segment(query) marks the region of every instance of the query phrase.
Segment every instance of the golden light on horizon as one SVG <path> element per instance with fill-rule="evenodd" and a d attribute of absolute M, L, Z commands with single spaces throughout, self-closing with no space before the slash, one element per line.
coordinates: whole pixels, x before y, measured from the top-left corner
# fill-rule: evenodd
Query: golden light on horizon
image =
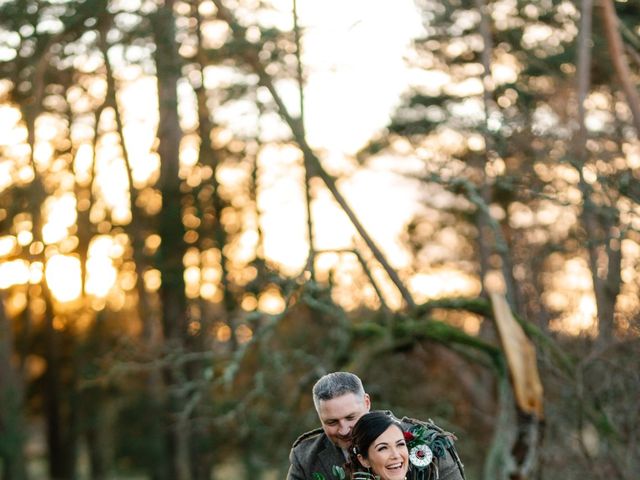
<path fill-rule="evenodd" d="M 51 257 L 47 262 L 45 269 L 45 277 L 50 290 L 57 300 L 64 303 L 70 302 L 79 298 L 82 292 L 81 271 L 81 266 L 80 261 L 77 257 L 68 255 L 56 254 Z"/>
<path fill-rule="evenodd" d="M 113 246 L 114 242 L 112 237 L 108 235 L 98 235 L 92 239 L 89 249 L 88 257 L 93 257 L 91 256 L 99 257 L 109 257 L 111 250 Z"/>
<path fill-rule="evenodd" d="M 593 337 L 597 335 L 597 308 L 594 295 L 589 294 L 582 294 L 577 301 L 577 308 L 571 310 L 558 318 L 551 321 L 549 326 L 550 330 L 576 336 L 585 334 Z"/>
<path fill-rule="evenodd" d="M 16 215 L 13 221 L 14 228 L 17 233 L 16 237 L 18 242 L 21 246 L 25 246 L 30 244 L 33 240 L 32 227 L 32 223 L 31 216 L 23 213 Z"/>
<path fill-rule="evenodd" d="M 112 239 L 113 226 L 132 221 L 130 184 L 124 156 L 127 152 L 134 186 L 139 189 L 138 204 L 150 216 L 161 214 L 162 198 L 156 182 L 159 178 L 157 77 L 146 74 L 140 65 L 128 65 L 126 61 L 116 67 L 118 101 L 123 122 L 124 146 L 112 107 L 106 106 L 95 124 L 92 115 L 106 96 L 105 72 L 92 72 L 69 91 L 66 98 L 74 114 L 87 114 L 85 120 L 76 115 L 68 127 L 66 116 L 46 113 L 38 116 L 34 157 L 44 180 L 65 178 L 44 205 L 46 223 L 42 227 L 42 242 L 35 242 L 31 217 L 18 215 L 11 234 L 0 238 L 0 257 L 25 254 L 55 253 L 46 264 L 16 260 L 0 262 L 0 288 L 27 282 L 37 285 L 45 274 L 55 299 L 68 303 L 81 295 L 80 260 L 68 254 L 78 248 L 76 211 L 90 211 L 92 221 L 100 235 L 92 239 L 87 257 L 85 289 L 95 308 L 123 308 L 127 291 L 134 288 L 138 279 L 135 265 L 126 272 L 121 263 L 130 261 L 131 244 L 126 233 Z M 406 179 L 400 182 L 390 169 L 378 170 L 370 163 L 361 169 L 346 150 L 355 151 L 388 121 L 391 108 L 381 109 L 380 104 L 397 102 L 399 89 L 391 95 L 371 80 L 384 78 L 359 63 L 363 56 L 347 59 L 339 49 L 328 56 L 327 38 L 313 37 L 319 29 L 314 27 L 305 34 L 305 55 L 316 48 L 321 60 L 309 70 L 306 112 L 308 140 L 317 150 L 359 219 L 378 244 L 393 267 L 408 276 L 407 285 L 418 302 L 450 296 L 478 295 L 481 284 L 474 276 L 452 268 L 435 268 L 409 275 L 413 258 L 400 238 L 423 200 Z M 225 147 L 238 156 L 244 147 L 249 156 L 258 151 L 257 213 L 247 206 L 249 195 L 245 192 L 253 165 L 248 159 L 221 161 L 216 171 L 219 191 L 231 205 L 222 211 L 219 220 L 231 235 L 224 248 L 230 281 L 240 290 L 258 275 L 258 269 L 246 265 L 258 254 L 285 275 L 296 276 L 305 267 L 309 251 L 307 238 L 303 163 L 300 148 L 280 137 L 283 125 L 267 117 L 255 118 L 244 110 L 217 104 L 211 112 L 217 123 L 211 134 L 215 149 Z M 563 258 L 559 276 L 545 279 L 552 291 L 541 300 L 557 311 L 560 305 L 564 316 L 556 322 L 559 328 L 580 333 L 593 326 L 595 315 L 588 265 Z M 334 298 L 346 309 L 381 306 L 376 294 L 354 254 L 323 253 L 317 257 L 317 279 L 326 281 L 335 274 Z M 198 164 L 200 148 L 196 97 L 188 73 L 179 86 L 180 127 L 184 133 L 179 150 L 181 179 L 188 188 L 212 188 L 213 167 Z M 312 211 L 315 245 L 318 250 L 351 249 L 358 243 L 353 226 L 319 178 L 312 179 Z M 27 136 L 20 110 L 0 105 L 0 148 L 9 160 L 0 162 L 0 191 L 19 181 L 26 183 L 34 179 Z M 224 295 L 220 249 L 190 248 L 184 258 L 185 291 L 188 298 L 220 303 Z M 485 149 L 483 135 L 467 135 L 445 126 L 423 146 L 423 155 L 408 143 L 403 154 L 446 163 L 446 169 L 460 171 L 466 167 L 455 155 Z M 574 226 L 567 211 L 550 202 L 533 210 L 527 205 L 513 203 L 509 217 L 514 227 L 538 227 L 536 242 L 548 241 L 553 231 Z M 411 21 L 420 22 L 412 8 L 400 22 L 388 22 L 384 15 L 379 18 L 392 35 L 367 37 L 375 42 L 375 66 L 391 46 L 394 61 L 400 60 L 395 44 L 399 30 L 406 42 Z M 483 91 L 478 77 L 462 83 L 444 72 L 420 71 L 429 87 L 465 95 Z M 287 308 L 280 292 L 275 286 L 258 295 L 243 294 L 240 308 L 276 314 Z M 198 232 L 208 214 L 191 204 L 183 206 L 186 243 L 210 246 L 205 235 Z M 211 91 L 233 85 L 243 73 L 225 65 L 206 67 L 204 83 Z M 503 52 L 492 65 L 492 77 L 498 82 L 513 81 L 519 67 L 514 56 Z M 402 298 L 379 265 L 369 265 L 390 307 L 400 309 Z M 225 22 L 213 19 L 204 21 L 205 44 L 219 44 L 230 34 Z M 580 175 L 570 166 L 549 167 L 540 162 L 537 169 L 548 170 L 546 182 L 559 177 L 575 187 Z M 260 146 L 238 135 L 241 126 L 258 123 L 267 142 Z M 147 269 L 142 275 L 146 291 L 157 292 L 163 284 L 159 269 Z M 235 333 L 240 342 L 252 333 L 222 325 L 214 336 L 225 342 Z M 446 227 L 439 235 L 452 256 L 465 256 L 458 250 L 459 232 L 445 239 Z M 161 236 L 145 232 L 145 255 L 154 256 L 161 243 Z M 94 184 L 90 195 L 59 194 L 70 189 L 69 176 L 82 188 Z M 490 178 L 504 173 L 506 166 L 500 158 L 488 164 L 485 172 Z M 533 44 L 548 40 L 550 31 L 528 30 L 526 40 Z M 312 12 L 323 8 L 323 2 L 306 2 L 302 12 L 313 27 Z M 68 160 L 59 145 L 69 141 L 77 150 L 69 173 Z M 348 34 L 356 36 L 365 25 L 360 10 Z M 486 285 L 504 288 L 499 271 L 491 271 Z M 480 100 L 469 99 L 464 108 L 473 113 L 482 110 Z M 623 281 L 635 281 L 635 263 L 622 272 Z M 200 12 L 216 13 L 212 2 L 199 3 Z M 291 21 L 289 3 L 277 0 L 283 7 L 282 18 Z M 508 108 L 515 99 L 504 94 L 501 107 Z M 332 85 L 340 97 L 326 95 L 327 85 Z M 452 47 L 460 52 L 470 48 L 461 41 Z M 366 92 L 363 104 L 348 98 Z M 640 164 L 638 149 L 629 164 Z M 427 254 L 425 263 L 440 264 Z M 337 116 L 335 107 L 349 104 Z M 595 172 L 586 172 L 586 178 L 596 179 Z M 343 9 L 353 15 L 353 3 Z M 394 72 L 400 72 L 403 67 L 394 62 Z M 336 71 L 347 75 L 338 81 Z M 630 291 L 627 303 L 633 308 Z M 373 10 L 386 7 L 370 5 Z"/>
<path fill-rule="evenodd" d="M 155 269 L 149 269 L 144 272 L 143 277 L 145 288 L 148 292 L 155 292 L 159 290 L 161 286 L 161 274 L 159 270 Z"/>
<path fill-rule="evenodd" d="M 79 185 L 86 186 L 89 184 L 92 178 L 93 168 L 93 157 L 94 153 L 93 148 L 89 143 L 83 143 L 78 148 L 74 159 L 73 166 L 76 181 Z"/>
<path fill-rule="evenodd" d="M 273 288 L 269 288 L 260 294 L 258 300 L 258 306 L 259 310 L 268 314 L 278 314 L 282 312 L 286 306 L 285 302 L 280 293 L 277 289 Z"/>
<path fill-rule="evenodd" d="M 76 200 L 74 195 L 69 192 L 58 197 L 48 197 L 45 202 L 44 207 L 47 220 L 42 229 L 42 236 L 45 244 L 53 244 L 61 241 L 68 237 L 69 229 L 76 223 L 77 219 Z"/>
<path fill-rule="evenodd" d="M 150 254 L 154 254 L 157 250 L 159 247 L 161 243 L 161 238 L 159 235 L 155 234 L 150 234 L 145 240 L 145 248 L 148 252 Z"/>
<path fill-rule="evenodd" d="M 23 230 L 18 232 L 17 237 L 17 242 L 22 246 L 26 246 L 32 243 L 33 239 L 33 235 L 31 231 L 29 230 Z"/>
<path fill-rule="evenodd" d="M 246 311 L 251 312 L 251 311 L 255 311 L 258 306 L 258 301 L 255 295 L 246 293 L 243 297 L 241 303 L 241 308 Z"/>
<path fill-rule="evenodd" d="M 14 129 L 18 127 L 22 117 L 19 109 L 9 105 L 0 105 L 0 146 L 7 146 L 15 144 L 17 140 L 15 134 Z M 21 141 L 24 139 L 18 139 Z"/>
<path fill-rule="evenodd" d="M 18 244 L 16 237 L 11 235 L 5 235 L 0 238 L 0 257 L 8 256 L 10 254 L 15 250 Z"/>
<path fill-rule="evenodd" d="M 213 335 L 216 340 L 220 342 L 226 342 L 230 340 L 232 333 L 232 331 L 230 327 L 222 322 L 216 322 L 213 327 Z"/>
<path fill-rule="evenodd" d="M 185 253 L 183 259 L 183 265 L 186 267 L 199 266 L 200 262 L 200 254 L 197 248 L 191 246 Z"/>
<path fill-rule="evenodd" d="M 20 111 L 12 106 L 8 105 L 0 105 L 0 148 L 2 148 L 4 160 L 0 162 L 0 192 L 4 191 L 16 181 L 27 182 L 33 178 L 33 172 L 31 168 L 25 164 L 30 153 L 30 149 L 25 143 L 27 136 L 26 128 L 21 124 L 22 116 Z"/>
<path fill-rule="evenodd" d="M 196 135 L 186 135 L 182 138 L 180 152 L 180 158 L 181 170 L 180 174 L 181 178 L 187 178 L 187 172 L 196 165 L 199 157 L 200 143 L 200 138 Z"/>
<path fill-rule="evenodd" d="M 106 207 L 110 211 L 113 222 L 117 224 L 127 224 L 131 218 L 129 206 L 130 195 L 129 190 L 129 181 L 120 143 L 119 137 L 114 133 L 106 133 L 101 136 L 97 146 L 96 157 L 96 177 L 94 182 Z"/>
<path fill-rule="evenodd" d="M 452 297 L 474 295 L 478 293 L 480 288 L 479 282 L 475 277 L 463 272 L 444 268 L 423 273 L 419 273 L 412 276 L 408 283 L 410 289 L 416 297 L 416 301 L 420 302 L 445 297 Z"/>
<path fill-rule="evenodd" d="M 34 172 L 32 167 L 28 165 L 24 165 L 19 168 L 17 176 L 20 183 L 25 184 L 33 181 L 34 177 Z M 28 150 L 28 146 L 24 149 Z M 29 154 L 25 153 L 25 156 Z"/>
<path fill-rule="evenodd" d="M 221 270 L 220 270 L 219 266 L 212 266 L 210 267 L 204 267 L 201 272 L 202 280 L 206 283 L 212 283 L 214 284 L 219 282 L 221 278 L 222 274 Z"/>
<path fill-rule="evenodd" d="M 50 163 L 54 153 L 54 148 L 52 144 L 48 141 L 42 142 L 42 141 L 35 144 L 33 156 L 34 160 L 39 167 L 43 169 L 47 167 Z"/>
<path fill-rule="evenodd" d="M 555 271 L 549 273 L 550 279 L 550 289 L 541 298 L 548 308 L 561 313 L 556 319 L 550 322 L 550 329 L 567 333 L 571 335 L 578 335 L 582 334 L 595 335 L 597 331 L 597 309 L 589 267 L 586 260 L 580 257 L 564 259 L 560 254 L 549 256 L 550 263 L 559 263 L 559 268 Z"/>
<path fill-rule="evenodd" d="M 44 277 L 44 264 L 41 262 L 32 262 L 29 269 L 30 271 L 30 277 L 29 282 L 34 285 L 41 283 Z"/>
<path fill-rule="evenodd" d="M 87 277 L 85 287 L 85 293 L 98 297 L 106 297 L 115 284 L 118 273 L 111 259 L 107 257 L 90 256 L 87 261 Z"/>
<path fill-rule="evenodd" d="M 264 167 L 260 177 L 260 208 L 265 207 L 265 214 L 258 220 L 264 222 L 263 239 L 258 238 L 257 225 L 247 228 L 247 214 L 239 214 L 230 209 L 222 214 L 225 227 L 246 229 L 225 252 L 233 265 L 237 281 L 242 285 L 256 276 L 256 271 L 242 266 L 254 258 L 259 239 L 267 258 L 281 266 L 285 274 L 296 274 L 305 265 L 308 253 L 304 216 L 301 152 L 293 144 L 271 144 L 262 149 L 260 162 Z M 73 144 L 79 147 L 73 161 L 73 172 L 78 185 L 87 186 L 94 180 L 95 203 L 91 206 L 87 198 L 80 198 L 81 205 L 76 205 L 69 193 L 65 199 L 50 199 L 49 221 L 43 228 L 44 241 L 49 244 L 63 242 L 76 219 L 75 211 L 82 206 L 91 207 L 91 219 L 102 233 L 108 233 L 114 224 L 125 224 L 131 220 L 128 178 L 126 174 L 122 141 L 118 133 L 114 108 L 106 107 L 94 127 L 92 120 L 75 122 L 68 128 Z M 144 74 L 141 69 L 118 66 L 118 99 L 124 124 L 124 138 L 131 165 L 134 184 L 140 188 L 151 185 L 159 174 L 159 157 L 154 150 L 157 146 L 158 99 L 156 77 Z M 318 236 L 322 238 L 321 248 L 346 247 L 351 244 L 353 228 L 325 192 L 314 204 Z M 93 239 L 87 265 L 86 292 L 102 298 L 114 285 L 114 254 L 104 245 L 105 239 Z M 220 286 L 221 268 L 219 262 L 204 262 L 204 255 L 201 263 L 186 261 L 185 280 L 188 297 L 200 296 L 212 301 L 220 301 L 223 295 Z M 39 165 L 51 165 L 55 163 L 53 143 L 67 136 L 64 122 L 54 115 L 47 114 L 38 118 L 37 144 Z M 195 166 L 200 146 L 198 136 L 186 133 L 180 153 L 181 175 L 192 188 L 197 185 L 212 172 Z M 105 96 L 106 83 L 103 76 L 97 76 L 72 92 L 68 98 L 76 112 L 90 112 Z M 251 172 L 246 163 L 221 166 L 217 172 L 222 189 L 229 189 L 228 195 L 238 201 L 233 195 L 234 188 L 243 188 Z M 181 122 L 186 131 L 191 131 L 197 124 L 193 91 L 183 85 L 180 89 Z M 254 300 L 268 312 L 280 312 L 285 302 L 275 289 Z M 230 148 L 243 147 L 232 130 L 221 125 L 213 141 L 224 140 L 224 145 Z M 211 69 L 205 80 L 212 89 L 221 81 L 231 85 L 237 73 L 225 67 L 224 79 L 214 79 L 221 69 Z M 159 270 L 148 270 L 143 277 L 147 290 L 156 291 L 162 283 Z M 34 238 L 29 229 L 24 228 L 19 234 L 19 243 L 24 246 L 30 245 Z M 141 205 L 160 205 L 147 199 L 154 193 L 149 188 L 140 192 Z M 160 236 L 148 236 L 146 247 L 153 253 L 160 241 Z M 12 128 L 17 128 L 22 117 L 16 109 L 10 119 Z M 185 220 L 193 224 L 198 220 L 194 215 L 186 215 Z M 47 264 L 47 275 L 51 276 L 55 265 Z M 91 142 L 96 132 L 98 141 L 94 149 Z M 225 123 L 230 114 L 222 112 Z M 344 136 L 353 137 L 353 133 L 342 132 Z M 301 201 L 291 201 L 292 195 Z M 298 234 L 291 238 L 292 229 Z M 276 159 L 279 166 L 272 168 Z M 62 252 L 69 251 L 57 245 Z M 96 176 L 91 178 L 93 168 Z"/>
<path fill-rule="evenodd" d="M 17 259 L 15 260 L 0 262 L 0 289 L 6 289 L 14 285 L 27 284 L 30 278 L 30 273 L 28 261 L 21 259 Z"/>
<path fill-rule="evenodd" d="M 304 221 L 306 217 L 302 181 L 304 177 L 304 173 L 301 167 L 299 150 L 291 145 L 268 145 L 260 150 L 258 162 L 262 172 L 259 179 L 257 202 L 261 213 L 260 220 L 260 226 L 263 232 L 263 247 L 264 255 L 278 263 L 286 274 L 296 274 L 306 261 L 308 253 Z M 284 237 L 280 232 L 287 232 Z"/>
<path fill-rule="evenodd" d="M 139 160 L 133 162 L 132 169 L 132 176 L 135 184 L 138 188 L 143 185 L 153 183 L 156 179 L 159 173 L 160 167 L 160 158 L 158 154 L 154 152 L 145 152 L 144 154 L 140 154 Z"/>
<path fill-rule="evenodd" d="M 185 268 L 183 275 L 185 286 L 186 293 L 188 298 L 197 298 L 200 294 L 200 283 L 201 279 L 200 272 L 200 267 L 193 265 Z"/>
<path fill-rule="evenodd" d="M 117 281 L 120 288 L 124 291 L 132 291 L 136 288 L 138 279 L 138 275 L 136 271 L 136 266 L 134 262 L 130 260 L 123 262 L 120 268 L 118 274 L 118 279 Z"/>
<path fill-rule="evenodd" d="M 4 191 L 7 188 L 13 183 L 12 174 L 13 167 L 10 162 L 0 162 L 0 192 Z"/>
<path fill-rule="evenodd" d="M 25 291 L 17 291 L 6 299 L 7 300 L 4 304 L 5 312 L 9 317 L 14 317 L 18 315 L 25 310 L 28 306 L 28 298 Z"/>
<path fill-rule="evenodd" d="M 202 298 L 213 302 L 220 301 L 222 297 L 222 293 L 216 284 L 204 282 L 200 287 L 199 294 Z"/>

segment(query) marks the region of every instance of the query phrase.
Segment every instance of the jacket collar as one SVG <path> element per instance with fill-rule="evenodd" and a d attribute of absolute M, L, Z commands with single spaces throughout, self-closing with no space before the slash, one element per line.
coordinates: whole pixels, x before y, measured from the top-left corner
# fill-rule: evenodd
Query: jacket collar
<path fill-rule="evenodd" d="M 324 449 L 320 452 L 318 456 L 320 463 L 326 474 L 330 476 L 329 478 L 333 478 L 333 467 L 336 466 L 343 467 L 346 462 L 346 460 L 342 450 L 331 442 L 327 436 L 326 438 Z"/>

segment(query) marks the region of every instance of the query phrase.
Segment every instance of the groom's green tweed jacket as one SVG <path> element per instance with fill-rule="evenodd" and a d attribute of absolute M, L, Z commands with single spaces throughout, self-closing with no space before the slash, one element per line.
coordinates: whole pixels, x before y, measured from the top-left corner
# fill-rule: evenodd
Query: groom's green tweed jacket
<path fill-rule="evenodd" d="M 301 435 L 294 443 L 289 455 L 290 466 L 286 480 L 339 480 L 334 475 L 332 470 L 335 465 L 341 467 L 345 464 L 346 459 L 341 449 L 334 445 L 325 434 L 322 428 Z M 319 474 L 323 477 L 316 476 L 314 479 L 314 474 Z"/>
<path fill-rule="evenodd" d="M 346 461 L 343 452 L 331 442 L 322 429 L 320 428 L 301 435 L 294 443 L 289 456 L 290 465 L 286 480 L 339 480 L 334 467 L 344 467 Z M 444 455 L 439 458 L 434 458 L 433 478 L 440 480 L 465 480 L 463 466 L 453 446 L 445 450 Z M 412 426 L 420 424 L 445 436 L 452 436 L 430 421 L 425 422 L 405 417 L 401 421 L 404 429 L 408 430 Z M 411 479 L 413 475 L 409 474 L 406 478 Z"/>

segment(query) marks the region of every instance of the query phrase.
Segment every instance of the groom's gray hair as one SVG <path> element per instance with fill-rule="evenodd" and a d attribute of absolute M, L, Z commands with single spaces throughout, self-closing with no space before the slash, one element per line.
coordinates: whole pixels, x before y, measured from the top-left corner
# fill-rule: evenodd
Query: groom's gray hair
<path fill-rule="evenodd" d="M 315 384 L 312 391 L 314 404 L 317 411 L 319 410 L 319 402 L 333 399 L 343 395 L 353 393 L 364 401 L 365 392 L 362 382 L 358 376 L 349 372 L 335 372 L 324 375 Z"/>

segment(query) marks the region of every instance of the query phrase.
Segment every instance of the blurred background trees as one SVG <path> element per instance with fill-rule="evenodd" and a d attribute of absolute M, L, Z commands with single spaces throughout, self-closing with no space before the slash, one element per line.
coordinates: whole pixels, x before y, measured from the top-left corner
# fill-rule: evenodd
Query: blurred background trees
<path fill-rule="evenodd" d="M 299 49 L 305 38 L 292 12 L 258 1 L 5 1 L 0 4 L 0 293 L 0 468 L 3 478 L 150 478 L 155 479 L 284 478 L 289 447 L 297 435 L 318 425 L 309 392 L 315 380 L 326 371 L 349 368 L 362 376 L 378 408 L 392 408 L 397 414 L 432 419 L 460 436 L 459 448 L 470 478 L 633 478 L 640 467 L 638 349 L 639 169 L 637 77 L 640 46 L 640 9 L 631 2 L 415 1 L 425 29 L 407 56 L 414 75 L 390 122 L 356 155 L 363 168 L 387 168 L 390 175 L 404 174 L 422 201 L 400 235 L 409 261 L 397 265 L 376 241 L 344 195 L 337 173 L 324 167 L 323 151 L 309 146 L 303 115 L 305 72 Z M 526 410 L 511 390 L 519 376 L 502 353 L 513 338 L 499 338 L 494 324 L 495 292 L 503 296 L 535 345 L 544 391 L 544 415 Z M 307 256 L 283 265 L 269 256 L 269 229 L 283 231 L 292 257 L 302 241 Z M 320 239 L 336 227 L 351 224 L 355 238 L 347 249 L 325 249 Z M 333 203 L 333 223 L 319 223 L 328 197 Z"/>

